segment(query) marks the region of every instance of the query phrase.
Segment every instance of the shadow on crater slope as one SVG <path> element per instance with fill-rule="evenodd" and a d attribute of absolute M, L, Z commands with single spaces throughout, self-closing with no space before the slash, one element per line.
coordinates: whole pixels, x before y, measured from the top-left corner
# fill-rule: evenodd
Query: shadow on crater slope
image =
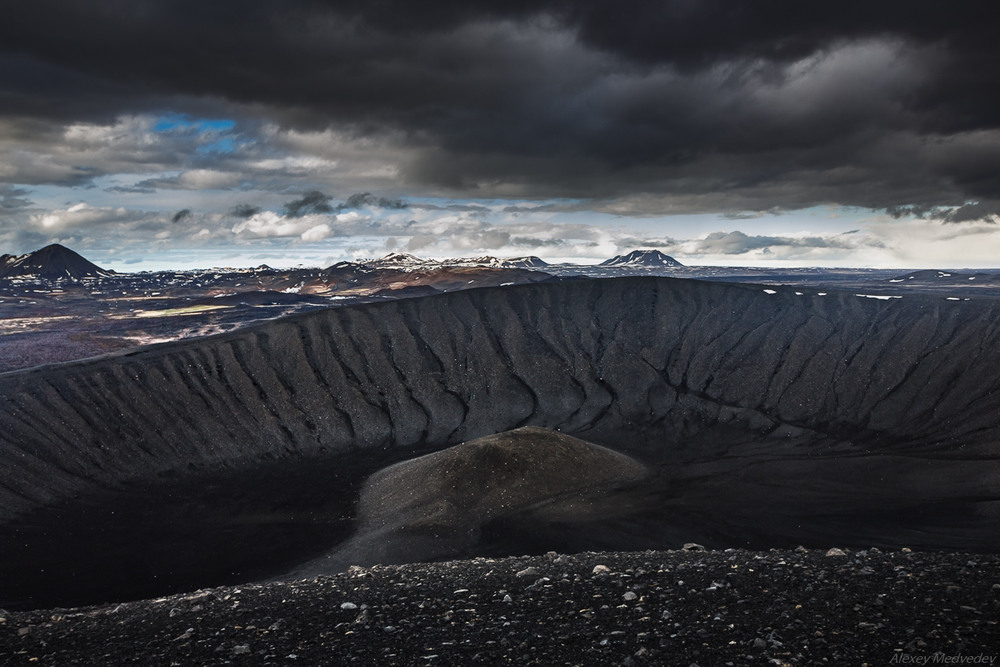
<path fill-rule="evenodd" d="M 350 530 L 352 498 L 365 476 L 388 464 L 524 425 L 557 430 L 628 455 L 655 471 L 631 501 L 653 509 L 629 524 L 573 526 L 534 509 L 482 525 L 482 543 L 537 549 L 674 547 L 681 536 L 713 545 L 871 544 L 996 550 L 1000 539 L 994 529 L 1000 510 L 1000 306 L 988 299 L 957 302 L 927 295 L 880 301 L 851 294 L 655 278 L 626 278 L 518 286 L 319 311 L 212 338 L 161 345 L 117 356 L 0 375 L 0 545 L 6 555 L 0 597 L 51 602 L 53 591 L 2 593 L 30 574 L 65 592 L 82 578 L 101 579 L 93 568 L 58 582 L 69 561 L 102 563 L 100 540 L 84 546 L 72 527 L 92 516 L 111 544 L 125 544 L 110 569 L 150 555 L 161 541 L 195 552 L 209 541 L 215 554 L 165 588 L 272 574 L 323 552 Z M 109 598 L 153 591 L 164 572 L 187 571 L 161 554 L 145 586 L 105 591 Z M 159 509 L 119 522 L 107 507 L 143 505 L 120 500 L 133 492 Z M 244 520 L 239 547 L 225 546 L 219 515 Z M 271 547 L 276 523 L 288 538 L 284 550 Z"/>

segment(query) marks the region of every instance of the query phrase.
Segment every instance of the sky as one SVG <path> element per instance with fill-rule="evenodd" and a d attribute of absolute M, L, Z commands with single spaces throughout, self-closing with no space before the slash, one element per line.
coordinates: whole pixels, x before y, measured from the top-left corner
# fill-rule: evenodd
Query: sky
<path fill-rule="evenodd" d="M 431 257 L 536 255 L 551 262 L 593 263 L 636 248 L 657 248 L 688 264 L 929 268 L 999 267 L 1000 257 L 1000 47 L 986 1 L 929 1 L 673 0 L 333 1 L 313 0 L 36 0 L 6 4 L 0 24 L 0 253 L 20 254 L 59 241 L 109 269 L 130 271 L 217 266 L 318 266 L 401 251 Z"/>

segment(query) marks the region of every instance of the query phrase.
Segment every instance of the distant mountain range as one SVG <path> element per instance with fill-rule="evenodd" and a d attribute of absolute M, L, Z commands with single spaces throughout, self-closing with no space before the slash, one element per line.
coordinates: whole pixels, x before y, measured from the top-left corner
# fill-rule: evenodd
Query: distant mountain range
<path fill-rule="evenodd" d="M 358 260 L 358 263 L 381 269 L 414 270 L 419 269 L 430 269 L 444 266 L 453 267 L 527 268 L 532 269 L 541 269 L 550 265 L 536 256 L 502 259 L 490 256 L 484 256 L 472 258 L 460 258 L 439 260 L 422 258 L 406 253 L 391 253 L 378 259 L 372 260 Z"/>
<path fill-rule="evenodd" d="M 116 275 L 114 271 L 101 268 L 74 251 L 59 244 L 53 244 L 23 255 L 0 255 L 0 278 L 38 278 L 48 280 L 81 280 L 87 278 L 98 278 Z M 503 259 L 491 256 L 447 259 L 428 259 L 405 253 L 391 253 L 377 259 L 361 259 L 354 262 L 341 262 L 324 270 L 341 272 L 346 270 L 359 271 L 384 270 L 409 271 L 425 271 L 443 268 L 476 268 L 544 270 L 553 265 L 536 256 L 527 256 Z M 634 250 L 626 255 L 620 255 L 601 263 L 600 267 L 619 268 L 648 268 L 683 267 L 682 263 L 657 250 Z M 288 273 L 262 265 L 252 271 L 258 273 Z"/>
<path fill-rule="evenodd" d="M 359 264 L 385 269 L 411 270 L 432 268 L 444 266 L 543 269 L 553 265 L 536 256 L 501 259 L 490 256 L 436 260 L 422 258 L 406 253 L 392 253 L 376 260 L 358 260 Z M 598 264 L 603 267 L 644 268 L 684 267 L 684 265 L 675 259 L 655 249 L 633 250 L 625 255 L 619 255 Z"/>
<path fill-rule="evenodd" d="M 22 255 L 0 255 L 0 278 L 27 277 L 31 276 L 52 280 L 64 279 L 77 280 L 111 276 L 116 272 L 101 268 L 74 251 L 59 244 L 52 244 L 38 250 Z"/>
<path fill-rule="evenodd" d="M 609 267 L 680 267 L 685 266 L 673 258 L 655 249 L 649 249 L 647 250 L 635 250 L 625 255 L 619 255 L 601 263 L 600 266 Z"/>

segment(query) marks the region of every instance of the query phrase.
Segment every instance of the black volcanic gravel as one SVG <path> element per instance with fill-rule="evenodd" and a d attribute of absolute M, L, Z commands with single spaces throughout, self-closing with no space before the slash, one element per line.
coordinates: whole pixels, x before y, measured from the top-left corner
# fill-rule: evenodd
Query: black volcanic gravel
<path fill-rule="evenodd" d="M 801 549 L 794 551 L 680 551 L 539 556 L 351 569 L 348 573 L 289 583 L 249 584 L 151 600 L 88 608 L 0 613 L 0 663 L 7 665 L 192 665 L 196 664 L 273 665 L 357 664 L 392 665 L 538 664 L 551 665 L 790 665 L 996 664 L 1000 648 L 1000 556 L 979 554 L 852 551 L 840 555 Z"/>

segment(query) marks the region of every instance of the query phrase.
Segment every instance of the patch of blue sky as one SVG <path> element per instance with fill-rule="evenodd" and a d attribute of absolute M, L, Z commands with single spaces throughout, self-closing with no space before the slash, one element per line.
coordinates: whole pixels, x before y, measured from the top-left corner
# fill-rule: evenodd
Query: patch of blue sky
<path fill-rule="evenodd" d="M 236 130 L 237 125 L 236 121 L 229 119 L 217 119 L 197 118 L 184 114 L 167 114 L 157 118 L 152 127 L 153 131 L 162 134 L 178 134 L 196 137 L 197 144 L 195 151 L 198 155 L 205 156 L 235 153 L 242 143 Z"/>
<path fill-rule="evenodd" d="M 185 114 L 171 114 L 163 114 L 157 119 L 152 128 L 156 132 L 170 132 L 178 130 L 193 130 L 197 132 L 225 132 L 236 128 L 236 121 L 229 119 L 215 119 L 195 118 Z"/>

